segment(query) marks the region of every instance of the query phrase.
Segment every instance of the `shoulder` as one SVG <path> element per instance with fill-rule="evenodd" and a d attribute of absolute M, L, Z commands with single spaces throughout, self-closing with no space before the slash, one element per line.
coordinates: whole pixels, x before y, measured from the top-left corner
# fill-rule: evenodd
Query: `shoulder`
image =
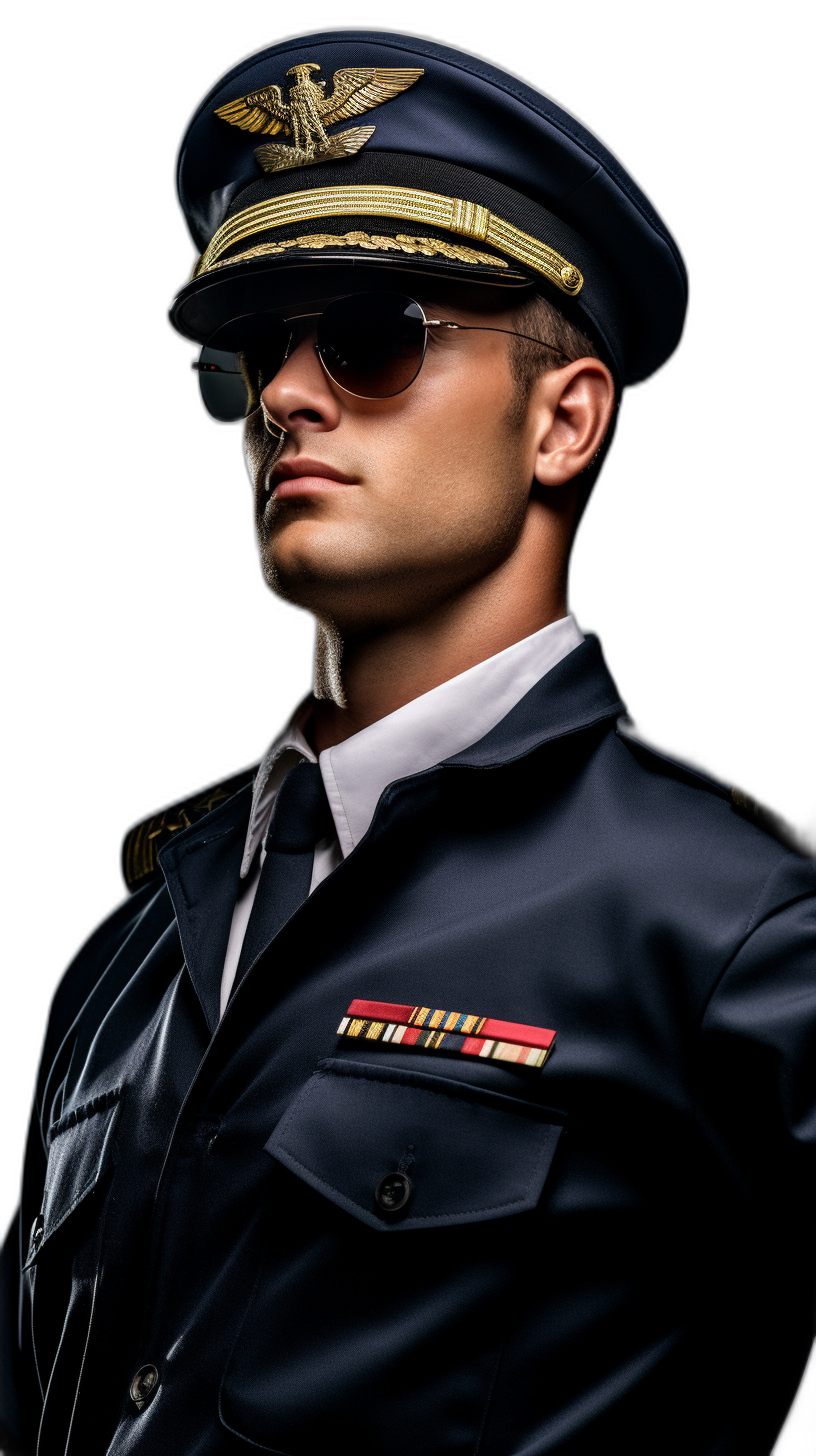
<path fill-rule="evenodd" d="M 140 889 L 159 874 L 158 853 L 174 834 L 189 827 L 203 818 L 215 808 L 253 781 L 258 768 L 257 764 L 205 788 L 152 814 L 132 827 L 125 836 L 122 847 L 122 871 L 128 890 L 132 893 Z"/>
<path fill-rule="evenodd" d="M 61 1045 L 66 1032 L 124 944 L 135 939 L 144 945 L 143 954 L 173 919 L 173 910 L 165 889 L 157 859 L 158 851 L 174 834 L 198 821 L 253 780 L 257 766 L 252 766 L 193 794 L 157 812 L 133 827 L 125 837 L 122 850 L 122 865 L 129 895 L 96 929 L 81 947 L 60 980 L 53 997 L 41 1067 L 47 1072 Z"/>
<path fill-rule="evenodd" d="M 605 896 L 623 908 L 631 923 L 641 923 L 652 942 L 680 958 L 695 978 L 718 972 L 753 930 L 787 906 L 812 902 L 816 891 L 816 864 L 783 821 L 739 790 L 644 743 L 620 728 L 608 735 L 593 786 L 593 807 L 601 848 Z"/>
<path fill-rule="evenodd" d="M 792 852 L 806 858 L 809 850 L 782 818 L 737 787 L 721 782 L 698 768 L 678 760 L 633 736 L 619 725 L 614 736 L 627 767 L 624 771 L 629 787 L 634 789 L 633 811 L 645 806 L 661 808 L 669 834 L 725 841 L 737 851 L 741 848 L 749 855 L 774 858 Z"/>

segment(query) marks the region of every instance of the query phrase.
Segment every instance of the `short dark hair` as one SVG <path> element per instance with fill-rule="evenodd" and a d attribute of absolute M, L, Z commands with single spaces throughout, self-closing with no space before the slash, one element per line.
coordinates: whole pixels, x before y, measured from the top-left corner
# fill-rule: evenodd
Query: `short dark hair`
<path fill-rule="evenodd" d="M 563 367 L 564 359 L 571 361 L 583 358 L 602 358 L 600 351 L 589 337 L 573 323 L 547 298 L 537 293 L 528 294 L 515 312 L 514 327 L 520 332 L 551 346 L 559 353 L 552 353 L 523 338 L 510 338 L 510 366 L 516 389 L 515 408 L 521 418 L 524 414 L 535 382 L 545 370 Z M 604 462 L 614 433 L 618 402 L 616 398 L 616 407 L 602 445 L 591 462 L 582 473 L 575 525 L 577 527 Z"/>
<path fill-rule="evenodd" d="M 570 361 L 585 357 L 600 358 L 600 353 L 590 338 L 564 316 L 550 300 L 537 293 L 527 295 L 515 313 L 515 326 L 520 332 L 551 346 Z M 510 366 L 521 393 L 528 395 L 535 381 L 544 369 L 561 365 L 563 360 L 544 353 L 533 343 L 523 338 L 513 338 Z"/>

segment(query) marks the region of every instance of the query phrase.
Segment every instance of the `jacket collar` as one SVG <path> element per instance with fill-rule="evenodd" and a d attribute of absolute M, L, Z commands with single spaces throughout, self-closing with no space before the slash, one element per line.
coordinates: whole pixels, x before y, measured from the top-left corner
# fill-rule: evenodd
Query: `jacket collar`
<path fill-rule="evenodd" d="M 446 760 L 447 765 L 481 768 L 493 767 L 513 762 L 551 741 L 588 728 L 607 720 L 614 720 L 626 713 L 626 708 L 606 665 L 598 637 L 590 635 L 546 674 L 491 731 L 470 747 Z"/>
<path fill-rule="evenodd" d="M 416 776 L 446 760 L 486 736 L 551 669 L 585 640 L 572 616 L 566 615 L 420 695 L 340 743 L 321 752 L 319 761 L 341 854 L 346 858 L 366 834 L 383 790 L 392 782 Z M 316 759 L 302 731 L 313 701 L 307 697 L 269 749 L 255 778 L 252 810 L 241 872 L 246 877 L 268 826 L 277 792 L 286 772 L 299 758 Z"/>
<path fill-rule="evenodd" d="M 366 834 L 383 790 L 391 783 L 416 776 L 460 753 L 492 731 L 536 684 L 548 679 L 555 666 L 583 643 L 583 637 L 573 618 L 568 615 L 542 628 L 422 694 L 320 755 L 320 766 L 342 853 L 347 857 Z"/>
<path fill-rule="evenodd" d="M 619 717 L 626 710 L 604 661 L 598 638 L 590 636 L 547 672 L 504 718 L 476 743 L 427 770 L 395 781 L 382 792 L 372 823 L 360 844 L 371 845 L 391 819 L 390 807 L 399 799 L 401 819 L 413 801 L 420 813 L 425 796 L 421 789 L 447 767 L 488 769 L 515 762 L 552 741 Z M 211 1030 L 218 1024 L 220 981 L 227 947 L 251 805 L 251 788 L 247 786 L 193 827 L 179 834 L 158 855 L 176 914 L 186 963 Z"/>

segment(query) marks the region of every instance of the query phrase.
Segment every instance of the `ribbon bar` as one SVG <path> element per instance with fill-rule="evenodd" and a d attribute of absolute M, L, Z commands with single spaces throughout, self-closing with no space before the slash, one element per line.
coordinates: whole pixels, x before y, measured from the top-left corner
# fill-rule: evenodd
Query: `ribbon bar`
<path fill-rule="evenodd" d="M 549 1050 L 555 1038 L 555 1030 L 433 1008 L 355 999 L 351 1003 L 346 1014 L 347 1018 L 375 1022 L 379 1021 L 434 1031 L 441 1031 L 496 1040 Z"/>
<path fill-rule="evenodd" d="M 425 1029 L 400 1023 L 351 1017 L 347 1016 L 342 1019 L 337 1031 L 337 1035 L 368 1041 L 382 1042 L 429 1051 L 441 1051 L 541 1068 L 549 1054 L 549 1048 L 519 1044 L 489 1037 L 465 1035 L 443 1030 Z"/>

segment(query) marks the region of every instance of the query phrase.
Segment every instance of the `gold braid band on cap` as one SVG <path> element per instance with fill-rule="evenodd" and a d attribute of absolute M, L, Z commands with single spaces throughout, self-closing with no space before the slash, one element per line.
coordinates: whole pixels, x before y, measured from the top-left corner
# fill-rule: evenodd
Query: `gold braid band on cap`
<path fill-rule="evenodd" d="M 364 232 L 354 231 L 339 235 L 321 233 L 305 235 L 278 243 L 264 243 L 213 263 L 208 271 L 213 271 L 232 264 L 270 255 L 278 255 L 293 249 L 319 250 L 330 247 L 357 247 L 372 251 L 394 251 L 410 254 L 420 254 L 430 257 L 440 255 L 451 260 L 506 269 L 509 265 L 505 260 L 467 247 L 436 239 L 405 235 L 370 235 Z"/>
<path fill-rule="evenodd" d="M 580 292 L 584 279 L 579 269 L 550 247 L 475 203 L 438 194 L 398 187 L 362 185 L 358 186 L 317 188 L 282 196 L 255 204 L 231 217 L 217 230 L 197 265 L 192 277 L 199 277 L 213 268 L 227 248 L 254 234 L 287 225 L 335 216 L 384 216 L 444 229 L 493 246 L 500 252 L 540 273 L 567 295 L 574 296 Z M 223 260 L 223 265 L 236 259 Z"/>

